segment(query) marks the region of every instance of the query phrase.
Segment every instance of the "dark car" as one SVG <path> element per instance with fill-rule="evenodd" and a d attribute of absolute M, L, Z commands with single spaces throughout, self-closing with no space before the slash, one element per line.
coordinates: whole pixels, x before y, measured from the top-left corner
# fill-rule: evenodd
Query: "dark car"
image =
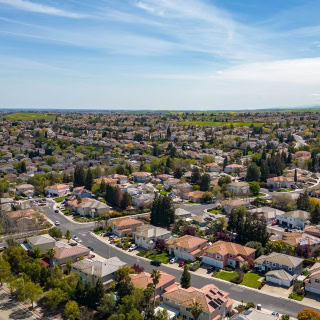
<path fill-rule="evenodd" d="M 77 246 L 77 242 L 73 242 L 68 245 L 72 246 Z"/>
<path fill-rule="evenodd" d="M 105 234 L 104 232 L 104 237 L 110 237 L 112 234 L 112 232 L 106 232 Z"/>
<path fill-rule="evenodd" d="M 157 260 L 153 260 L 149 263 L 154 266 L 159 266 L 157 267 L 161 266 L 161 262 Z"/>
<path fill-rule="evenodd" d="M 207 273 L 211 273 L 214 272 L 215 268 L 215 267 L 212 266 L 207 269 Z"/>
<path fill-rule="evenodd" d="M 59 213 L 59 210 L 55 209 L 57 210 L 54 210 L 55 213 Z"/>
<path fill-rule="evenodd" d="M 91 251 L 94 251 L 94 248 L 93 248 L 89 246 L 88 245 L 88 249 Z"/>

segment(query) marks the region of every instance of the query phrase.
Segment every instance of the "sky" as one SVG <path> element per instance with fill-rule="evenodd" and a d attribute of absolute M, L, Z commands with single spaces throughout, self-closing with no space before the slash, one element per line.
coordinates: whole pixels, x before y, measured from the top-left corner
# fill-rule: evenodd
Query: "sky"
<path fill-rule="evenodd" d="M 248 0 L 0 0 L 0 108 L 50 108 L 195 110 L 212 110 L 231 109 L 236 110 L 320 105 L 320 24 L 319 20 L 320 0 L 270 0 L 266 1 Z"/>

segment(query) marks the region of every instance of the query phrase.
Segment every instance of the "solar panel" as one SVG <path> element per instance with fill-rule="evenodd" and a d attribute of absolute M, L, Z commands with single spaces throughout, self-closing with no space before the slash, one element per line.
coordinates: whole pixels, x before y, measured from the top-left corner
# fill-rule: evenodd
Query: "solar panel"
<path fill-rule="evenodd" d="M 215 309 L 219 307 L 220 306 L 213 301 L 210 301 L 209 304 L 211 306 Z"/>
<path fill-rule="evenodd" d="M 219 291 L 216 292 L 222 297 L 225 296 Z"/>
<path fill-rule="evenodd" d="M 215 294 L 217 293 L 212 290 L 209 291 L 214 295 L 217 295 Z"/>
<path fill-rule="evenodd" d="M 213 300 L 220 306 L 222 303 L 216 299 Z"/>

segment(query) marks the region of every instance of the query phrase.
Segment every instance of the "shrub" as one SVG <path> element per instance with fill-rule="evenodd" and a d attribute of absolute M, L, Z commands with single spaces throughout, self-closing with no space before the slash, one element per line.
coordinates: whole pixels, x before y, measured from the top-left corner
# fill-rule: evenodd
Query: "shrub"
<path fill-rule="evenodd" d="M 242 265 L 241 270 L 245 273 L 247 273 L 250 269 L 249 265 L 246 263 Z"/>
<path fill-rule="evenodd" d="M 223 270 L 232 272 L 233 270 L 234 272 L 234 268 L 230 266 L 227 266 L 223 268 Z"/>
<path fill-rule="evenodd" d="M 243 280 L 243 276 L 242 274 L 238 274 L 238 275 L 234 277 L 234 278 L 229 281 L 236 284 L 241 284 Z"/>
<path fill-rule="evenodd" d="M 246 305 L 245 309 L 247 310 L 251 308 L 255 308 L 255 304 L 252 302 L 248 302 Z"/>

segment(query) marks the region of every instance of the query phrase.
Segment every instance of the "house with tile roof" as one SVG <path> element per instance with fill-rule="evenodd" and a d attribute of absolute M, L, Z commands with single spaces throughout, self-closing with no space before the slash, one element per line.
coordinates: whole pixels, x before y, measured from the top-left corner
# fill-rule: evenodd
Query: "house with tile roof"
<path fill-rule="evenodd" d="M 142 273 L 134 274 L 130 274 L 131 282 L 134 287 L 137 288 L 145 290 L 147 288 L 148 284 L 152 284 L 153 282 L 151 276 L 151 274 L 146 272 L 140 272 Z M 166 289 L 175 283 L 175 277 L 171 275 L 164 272 L 160 271 L 160 277 L 159 282 L 156 287 L 156 296 L 161 296 Z"/>
<path fill-rule="evenodd" d="M 223 268 L 227 266 L 230 266 L 234 268 L 238 268 L 242 266 L 245 262 L 251 259 L 254 260 L 255 258 L 255 254 L 256 250 L 236 243 L 221 241 L 217 241 L 205 249 L 203 254 L 202 261 L 203 262 L 209 265 L 214 266 L 218 268 Z"/>
<path fill-rule="evenodd" d="M 247 196 L 252 194 L 250 190 L 250 187 L 248 183 L 246 182 L 233 182 L 229 184 L 228 183 L 227 189 L 232 195 L 237 196 Z"/>
<path fill-rule="evenodd" d="M 312 267 L 308 269 L 309 273 L 310 273 L 308 277 L 305 281 L 305 291 L 313 293 L 320 294 L 320 263 L 315 263 Z"/>
<path fill-rule="evenodd" d="M 312 225 L 314 226 L 306 226 L 304 232 L 306 233 L 320 238 L 320 225 L 314 225 L 316 226 Z"/>
<path fill-rule="evenodd" d="M 172 232 L 166 229 L 146 224 L 138 227 L 133 233 L 133 238 L 135 242 L 135 244 L 148 250 L 154 249 L 157 238 L 158 239 L 162 239 L 166 240 L 170 238 Z"/>
<path fill-rule="evenodd" d="M 112 233 L 120 237 L 129 236 L 134 232 L 135 232 L 137 228 L 143 225 L 143 222 L 134 218 L 126 217 L 127 218 L 122 218 L 114 219 L 109 221 L 111 225 L 112 229 Z"/>
<path fill-rule="evenodd" d="M 267 178 L 267 186 L 270 188 L 275 189 L 286 188 L 290 188 L 295 184 L 294 179 L 293 177 L 278 176 L 278 177 Z"/>
<path fill-rule="evenodd" d="M 66 184 L 54 184 L 56 185 L 46 187 L 45 190 L 46 194 L 47 194 L 51 196 L 58 197 L 64 196 L 68 193 L 70 192 L 70 186 Z"/>
<path fill-rule="evenodd" d="M 133 176 L 133 180 L 138 183 L 144 183 L 148 182 L 151 178 L 151 173 L 149 172 L 133 172 L 131 175 L 132 178 Z"/>
<path fill-rule="evenodd" d="M 244 171 L 244 166 L 239 164 L 230 164 L 225 167 L 224 172 L 229 174 L 236 173 L 243 171 Z"/>
<path fill-rule="evenodd" d="M 232 211 L 238 207 L 242 206 L 246 208 L 248 208 L 250 205 L 250 203 L 246 201 L 239 199 L 235 199 L 233 200 L 224 200 L 222 203 L 223 209 L 227 214 L 231 214 Z"/>
<path fill-rule="evenodd" d="M 221 170 L 220 166 L 216 163 L 208 163 L 204 165 L 204 169 L 205 167 L 206 172 L 220 172 Z"/>
<path fill-rule="evenodd" d="M 191 308 L 192 304 L 196 302 L 200 304 L 203 311 L 198 320 L 215 320 L 226 319 L 224 318 L 232 312 L 233 300 L 229 298 L 229 293 L 221 290 L 213 284 L 209 284 L 200 289 L 192 287 L 186 289 L 176 286 L 172 289 L 162 295 L 163 299 L 163 304 L 160 306 L 166 309 L 172 310 L 183 319 L 193 319 Z"/>
<path fill-rule="evenodd" d="M 90 283 L 94 286 L 99 278 L 103 285 L 107 286 L 109 283 L 115 279 L 116 272 L 122 267 L 127 265 L 127 263 L 122 261 L 117 257 L 113 257 L 108 259 L 103 258 L 99 258 L 99 260 L 85 259 L 77 261 L 72 264 L 72 271 L 79 274 L 81 280 L 85 283 Z"/>
<path fill-rule="evenodd" d="M 56 265 L 61 265 L 66 264 L 67 261 L 70 260 L 75 263 L 80 257 L 85 257 L 89 255 L 90 254 L 90 250 L 86 247 L 80 244 L 76 246 L 71 246 L 67 244 L 61 243 L 57 243 L 57 246 L 53 249 L 55 249 L 55 254 L 53 260 L 53 264 Z"/>
<path fill-rule="evenodd" d="M 178 258 L 183 260 L 190 261 L 195 261 L 198 256 L 199 258 L 202 254 L 207 245 L 207 240 L 189 235 L 185 235 L 179 238 L 172 238 L 168 239 L 167 243 L 169 251 L 169 254 L 173 255 Z"/>
<path fill-rule="evenodd" d="M 258 258 L 254 262 L 254 267 L 257 271 L 266 274 L 266 281 L 272 283 L 277 284 L 283 286 L 290 287 L 294 279 L 295 279 L 302 273 L 302 269 L 303 259 L 280 253 L 274 252 L 268 255 L 263 255 Z"/>
<path fill-rule="evenodd" d="M 83 198 L 79 203 L 76 199 L 72 202 L 71 206 L 76 212 L 82 216 L 89 216 L 93 218 L 96 217 L 100 216 L 109 212 L 110 212 L 111 208 L 106 204 L 102 202 L 95 199 L 89 198 Z"/>
<path fill-rule="evenodd" d="M 302 230 L 304 229 L 306 222 L 310 217 L 310 213 L 306 211 L 300 210 L 293 210 L 295 211 L 285 212 L 284 214 L 276 216 L 276 220 L 278 224 L 284 226 L 284 227 L 293 228 L 293 229 L 298 228 Z"/>

